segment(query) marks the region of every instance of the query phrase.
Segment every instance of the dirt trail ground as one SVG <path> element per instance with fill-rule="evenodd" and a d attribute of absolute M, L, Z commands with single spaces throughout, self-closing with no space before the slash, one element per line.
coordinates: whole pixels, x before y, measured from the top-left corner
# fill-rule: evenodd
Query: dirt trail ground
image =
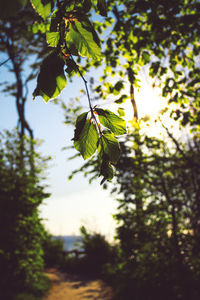
<path fill-rule="evenodd" d="M 72 275 L 62 273 L 55 269 L 51 269 L 46 272 L 46 275 L 50 278 L 52 283 L 52 287 L 44 299 L 45 300 L 112 300 L 112 292 L 110 288 L 104 283 L 100 280 L 87 280 L 83 278 Z"/>

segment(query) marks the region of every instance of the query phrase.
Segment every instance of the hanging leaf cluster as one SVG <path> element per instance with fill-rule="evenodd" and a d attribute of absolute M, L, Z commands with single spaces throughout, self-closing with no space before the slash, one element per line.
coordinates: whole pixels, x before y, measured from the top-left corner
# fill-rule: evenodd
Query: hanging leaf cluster
<path fill-rule="evenodd" d="M 74 1 L 57 1 L 55 5 L 54 1 L 31 0 L 32 5 L 36 11 L 41 17 L 45 25 L 46 41 L 51 50 L 49 55 L 45 58 L 41 66 L 37 81 L 37 86 L 33 94 L 34 97 L 41 95 L 46 102 L 57 97 L 65 87 L 67 83 L 66 77 L 66 73 L 70 75 L 73 72 L 78 72 L 81 76 L 85 84 L 87 93 L 90 110 L 78 116 L 76 123 L 74 138 L 74 147 L 81 154 L 84 159 L 89 159 L 97 150 L 100 164 L 100 175 L 103 175 L 102 183 L 106 180 L 111 180 L 114 174 L 113 167 L 117 162 L 120 156 L 120 148 L 119 143 L 115 136 L 126 134 L 126 126 L 125 121 L 110 111 L 97 108 L 92 108 L 87 87 L 87 83 L 73 57 L 76 56 L 86 57 L 97 61 L 101 56 L 100 41 L 92 23 L 89 19 L 89 12 L 95 4 L 100 15 L 107 16 L 107 6 L 105 0 L 91 1 L 92 0 Z M 35 33 L 38 29 L 34 27 Z"/>
<path fill-rule="evenodd" d="M 101 184 L 106 180 L 111 180 L 114 174 L 113 167 L 119 159 L 120 155 L 120 148 L 119 143 L 115 136 L 117 135 L 121 135 L 126 133 L 126 124 L 124 120 L 116 115 L 112 112 L 108 110 L 104 110 L 99 108 L 95 108 L 89 112 L 85 112 L 77 118 L 74 136 L 74 146 L 81 154 L 84 159 L 89 159 L 97 150 L 100 164 L 100 173 L 103 177 Z"/>
<path fill-rule="evenodd" d="M 46 35 L 46 40 L 50 50 L 50 53 L 43 62 L 41 66 L 37 82 L 37 86 L 33 94 L 34 97 L 41 95 L 46 102 L 57 97 L 66 86 L 67 82 L 65 72 L 69 74 L 73 71 L 77 72 L 77 66 L 74 62 L 72 56 L 80 56 L 98 60 L 101 56 L 100 41 L 92 23 L 90 22 L 88 14 L 92 6 L 91 0 L 77 1 L 64 1 L 58 1 L 56 5 L 53 0 L 31 0 L 32 6 L 41 17 L 43 24 L 44 32 Z M 98 0 L 99 13 L 104 17 L 106 14 L 106 1 Z M 37 33 L 37 30 L 41 30 L 41 26 L 34 24 L 33 30 Z M 63 68 L 67 66 L 65 70 Z"/>

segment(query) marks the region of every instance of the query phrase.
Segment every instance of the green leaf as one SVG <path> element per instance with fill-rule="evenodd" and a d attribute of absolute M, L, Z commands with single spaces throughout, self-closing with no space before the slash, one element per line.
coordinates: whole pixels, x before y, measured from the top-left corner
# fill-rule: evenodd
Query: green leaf
<path fill-rule="evenodd" d="M 16 1 L 11 0 L 7 0 L 3 1 L 4 0 L 0 1 L 0 19 L 5 19 L 9 17 L 11 17 L 17 14 L 17 12 L 21 9 L 27 4 L 27 0 L 14 0 Z"/>
<path fill-rule="evenodd" d="M 105 153 L 109 159 L 110 162 L 114 164 L 116 164 L 119 159 L 120 155 L 120 147 L 119 143 L 115 137 L 113 133 L 110 133 L 106 131 L 101 137 L 101 139 L 99 145 L 101 150 L 100 151 L 103 155 L 104 157 Z"/>
<path fill-rule="evenodd" d="M 119 81 L 115 84 L 114 89 L 119 92 L 124 86 L 122 81 Z"/>
<path fill-rule="evenodd" d="M 85 119 L 85 115 L 83 113 L 78 120 L 77 118 L 76 128 L 75 130 L 74 145 L 75 149 L 79 151 L 85 160 L 86 159 L 87 159 L 93 155 L 97 148 L 97 144 L 99 136 L 95 126 L 94 125 L 89 119 Z M 82 127 L 82 131 L 81 129 L 81 125 L 85 125 Z"/>
<path fill-rule="evenodd" d="M 66 78 L 63 71 L 64 63 L 62 59 L 55 53 L 50 54 L 47 58 L 45 58 L 41 66 L 37 81 L 37 86 L 33 94 L 34 97 L 39 95 L 43 97 L 43 99 L 47 102 L 51 99 L 52 99 L 56 97 L 61 93 L 62 89 L 66 87 Z"/>
<path fill-rule="evenodd" d="M 97 7 L 99 11 L 102 16 L 107 16 L 107 8 L 106 1 L 104 0 L 98 0 L 97 3 Z"/>
<path fill-rule="evenodd" d="M 80 22 L 76 21 L 75 24 L 71 24 L 68 32 L 66 38 L 67 45 L 70 49 L 71 48 L 73 44 L 74 46 L 78 52 L 79 55 L 82 56 L 90 57 L 94 59 L 100 58 L 101 54 L 101 50 L 97 43 L 94 41 L 92 33 L 84 28 L 83 27 Z"/>
<path fill-rule="evenodd" d="M 39 29 L 38 28 L 38 23 L 34 23 L 32 26 L 32 31 L 34 34 L 38 33 Z"/>
<path fill-rule="evenodd" d="M 49 45 L 49 46 L 53 47 L 57 47 L 60 37 L 60 36 L 59 32 L 47 32 L 46 35 L 46 40 Z"/>
<path fill-rule="evenodd" d="M 85 112 L 83 113 L 77 117 L 75 131 L 74 135 L 74 139 L 75 141 L 79 140 L 80 135 L 85 125 L 86 120 L 87 118 L 88 112 Z"/>
<path fill-rule="evenodd" d="M 92 35 L 93 39 L 98 46 L 100 47 L 101 43 L 96 31 L 95 31 L 94 27 L 90 21 L 87 17 L 88 16 L 81 16 L 80 19 L 81 25 L 85 30 L 89 31 Z"/>
<path fill-rule="evenodd" d="M 35 34 L 39 32 L 40 31 L 42 33 L 47 33 L 45 32 L 49 31 L 49 24 L 45 24 L 45 22 L 43 21 L 41 22 L 35 22 L 32 26 L 32 32 Z"/>
<path fill-rule="evenodd" d="M 102 185 L 106 180 L 111 180 L 113 178 L 114 174 L 113 168 L 108 159 L 107 160 L 107 156 L 105 155 L 102 162 L 101 166 L 100 175 L 104 176 L 103 177 L 103 178 L 100 184 Z"/>
<path fill-rule="evenodd" d="M 112 112 L 108 110 L 105 110 L 96 108 L 95 111 L 97 112 L 99 119 L 100 123 L 104 126 L 109 129 L 116 135 L 121 135 L 126 133 L 126 124 L 125 120 L 124 120 Z"/>
<path fill-rule="evenodd" d="M 142 54 L 142 59 L 143 59 L 145 64 L 149 63 L 151 59 L 151 58 L 150 54 L 146 51 L 143 51 Z"/>
<path fill-rule="evenodd" d="M 119 94 L 121 90 L 124 86 L 122 81 L 118 81 L 114 86 L 113 89 L 113 93 L 115 96 L 119 95 Z"/>
<path fill-rule="evenodd" d="M 120 97 L 120 98 L 116 100 L 115 99 L 115 103 L 120 104 L 125 102 L 125 100 L 129 97 L 127 95 L 123 95 L 121 96 Z"/>
<path fill-rule="evenodd" d="M 30 0 L 32 4 L 32 5 L 35 10 L 44 20 L 48 17 L 51 12 L 52 6 L 52 1 L 50 0 Z"/>
<path fill-rule="evenodd" d="M 121 116 L 125 116 L 124 108 L 118 108 L 118 110 L 117 110 L 119 115 Z"/>

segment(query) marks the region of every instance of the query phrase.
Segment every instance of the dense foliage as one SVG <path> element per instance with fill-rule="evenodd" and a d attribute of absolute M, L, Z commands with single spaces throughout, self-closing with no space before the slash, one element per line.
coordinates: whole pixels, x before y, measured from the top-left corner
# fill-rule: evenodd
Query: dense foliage
<path fill-rule="evenodd" d="M 46 232 L 44 234 L 43 242 L 42 240 L 43 257 L 45 268 L 54 267 L 62 268 L 64 263 L 66 253 L 64 249 L 64 244 L 62 239 L 60 238 L 55 238 L 50 234 Z"/>
<path fill-rule="evenodd" d="M 121 250 L 120 261 L 115 270 L 115 275 L 121 273 L 114 280 L 117 287 L 120 299 L 132 299 L 133 295 L 138 299 L 198 299 L 200 294 L 198 285 L 199 279 L 199 265 L 200 261 L 199 252 L 199 199 L 200 195 L 199 184 L 199 143 L 196 139 L 190 140 L 185 144 L 177 141 L 177 145 L 168 146 L 170 140 L 164 141 L 159 139 L 142 136 L 136 129 L 128 138 L 129 146 L 126 142 L 122 144 L 123 153 L 117 167 L 116 186 L 116 193 L 120 195 L 117 199 L 119 203 L 118 211 L 115 217 L 118 223 L 117 230 L 117 238 L 120 242 Z"/>
<path fill-rule="evenodd" d="M 48 281 L 43 274 L 43 252 L 41 244 L 44 238 L 44 229 L 40 221 L 38 207 L 49 194 L 44 192 L 44 188 L 39 181 L 43 178 L 39 175 L 46 162 L 36 153 L 30 153 L 29 148 L 29 140 L 24 137 L 24 150 L 23 169 L 20 159 L 20 152 L 21 140 L 17 133 L 13 134 L 7 132 L 5 135 L 1 134 L 0 143 L 0 264 L 1 268 L 0 287 L 0 294 L 3 299 L 17 299 L 17 294 L 24 293 L 34 294 L 39 297 L 43 294 L 48 285 Z M 33 155 L 35 160 L 35 171 L 34 176 L 31 172 L 30 161 L 30 155 Z"/>
<path fill-rule="evenodd" d="M 94 278 L 95 277 L 100 278 L 104 278 L 105 274 L 104 269 L 107 264 L 112 264 L 116 261 L 117 247 L 110 245 L 106 239 L 104 235 L 95 232 L 91 232 L 83 226 L 80 228 L 81 238 L 79 244 L 78 242 L 79 249 L 73 252 L 68 254 L 63 261 L 61 267 L 64 271 L 84 275 L 84 277 Z"/>
<path fill-rule="evenodd" d="M 188 137 L 184 136 L 184 141 L 176 138 L 166 127 L 167 138 L 163 139 L 148 136 L 142 132 L 138 124 L 133 131 L 121 142 L 122 154 L 116 166 L 116 176 L 113 184 L 109 185 L 119 204 L 117 211 L 114 217 L 117 223 L 116 238 L 119 248 L 115 262 L 106 265 L 104 269 L 107 279 L 112 283 L 118 299 L 144 299 L 198 299 L 200 294 L 198 283 L 200 278 L 199 267 L 200 262 L 199 251 L 200 213 L 199 204 L 200 195 L 199 170 L 199 139 L 197 134 Z M 98 160 L 93 160 L 83 166 L 80 170 L 94 179 L 98 176 Z"/>
<path fill-rule="evenodd" d="M 0 139 L 0 180 L 1 184 L 0 191 L 1 222 L 0 237 L 0 266 L 1 270 L 0 287 L 0 296 L 4 299 L 40 299 L 50 286 L 49 281 L 43 274 L 44 265 L 42 243 L 46 233 L 40 220 L 38 207 L 49 194 L 45 193 L 41 173 L 45 167 L 45 161 L 34 149 L 36 145 L 33 139 L 33 132 L 25 115 L 25 107 L 28 96 L 28 91 L 29 83 L 37 74 L 37 68 L 43 54 L 45 48 L 44 39 L 41 34 L 35 35 L 29 28 L 38 18 L 34 12 L 30 4 L 22 9 L 22 6 L 26 4 L 26 1 L 18 1 L 12 2 L 8 1 L 0 4 L 0 38 L 1 64 L 2 72 L 6 68 L 11 74 L 9 80 L 6 80 L 6 75 L 2 77 L 1 87 L 3 93 L 8 94 L 15 100 L 18 117 L 17 130 L 12 133 L 1 134 Z M 28 73 L 26 67 L 29 66 Z"/>
<path fill-rule="evenodd" d="M 199 127 L 199 41 L 200 5 L 199 1 L 187 1 L 181 0 L 174 3 L 163 0 L 158 1 L 130 0 L 115 1 L 109 0 L 108 5 L 109 17 L 105 23 L 97 22 L 97 31 L 102 32 L 110 28 L 109 36 L 105 40 L 105 49 L 103 52 L 105 59 L 102 63 L 106 64 L 102 78 L 102 82 L 95 88 L 101 98 L 105 98 L 112 94 L 114 101 L 117 92 L 122 91 L 116 100 L 118 104 L 129 98 L 134 102 L 134 88 L 138 87 L 141 69 L 144 65 L 149 71 L 149 76 L 154 77 L 154 85 L 159 85 L 162 89 L 162 94 L 169 102 L 175 104 L 175 108 L 172 114 L 173 117 L 180 120 L 183 125 L 188 124 Z M 130 86 L 130 94 L 124 91 L 128 81 Z M 88 62 L 89 68 L 92 62 Z"/>

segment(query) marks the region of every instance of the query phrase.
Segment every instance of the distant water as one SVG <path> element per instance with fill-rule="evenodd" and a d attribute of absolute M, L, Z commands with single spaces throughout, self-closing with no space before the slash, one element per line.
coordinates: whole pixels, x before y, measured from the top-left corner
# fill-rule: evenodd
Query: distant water
<path fill-rule="evenodd" d="M 77 244 L 81 242 L 82 238 L 81 236 L 54 236 L 55 239 L 62 239 L 64 243 L 64 249 L 67 251 L 78 248 L 79 248 L 81 247 L 75 244 Z"/>

